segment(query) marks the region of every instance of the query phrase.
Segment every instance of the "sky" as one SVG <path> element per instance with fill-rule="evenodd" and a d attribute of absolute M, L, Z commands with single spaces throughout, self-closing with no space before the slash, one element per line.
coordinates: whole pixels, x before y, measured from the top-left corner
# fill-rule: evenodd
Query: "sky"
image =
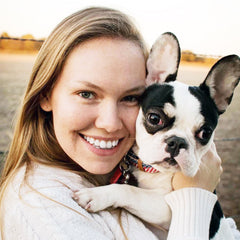
<path fill-rule="evenodd" d="M 72 13 L 84 8 L 91 6 L 104 6 L 114 8 L 123 11 L 132 17 L 150 47 L 161 33 L 169 31 L 174 33 L 178 37 L 182 50 L 189 50 L 195 53 L 222 56 L 232 54 L 236 54 L 240 55 L 240 20 L 239 16 L 240 4 L 240 0 L 199 0 L 201 1 L 188 0 L 92 0 L 0 0 L 0 33 L 5 32 L 14 37 L 20 37 L 26 34 L 31 34 L 36 38 L 44 38 L 48 36 L 52 30 L 59 22 Z"/>

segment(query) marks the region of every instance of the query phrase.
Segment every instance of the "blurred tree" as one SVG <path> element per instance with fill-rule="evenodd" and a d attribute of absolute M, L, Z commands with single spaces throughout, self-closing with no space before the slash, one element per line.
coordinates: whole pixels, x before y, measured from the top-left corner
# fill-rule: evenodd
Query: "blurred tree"
<path fill-rule="evenodd" d="M 9 40 L 5 39 L 7 40 L 3 39 L 5 40 L 1 39 L 0 40 L 0 49 L 3 49 L 8 48 L 9 42 Z M 10 37 L 7 32 L 2 32 L 1 37 L 8 37 L 6 38 Z"/>
<path fill-rule="evenodd" d="M 34 50 L 34 45 L 35 47 L 34 41 L 23 41 L 21 45 L 22 50 L 29 51 Z M 29 34 L 25 34 L 27 35 L 24 35 L 20 38 L 24 39 L 28 39 L 30 40 L 34 39 L 33 35 Z"/>
<path fill-rule="evenodd" d="M 191 62 L 196 60 L 196 54 L 195 54 L 192 52 L 188 50 L 184 50 L 186 51 L 182 51 L 182 58 L 181 56 L 182 61 L 186 61 Z"/>
<path fill-rule="evenodd" d="M 34 39 L 33 35 L 29 34 L 26 34 L 21 37 L 23 39 Z"/>
<path fill-rule="evenodd" d="M 1 37 L 10 37 L 7 32 L 2 32 Z"/>

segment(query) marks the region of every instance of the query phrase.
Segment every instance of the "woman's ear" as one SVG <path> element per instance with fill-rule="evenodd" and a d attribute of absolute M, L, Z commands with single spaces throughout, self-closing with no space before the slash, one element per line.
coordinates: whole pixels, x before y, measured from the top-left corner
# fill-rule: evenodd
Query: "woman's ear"
<path fill-rule="evenodd" d="M 50 101 L 48 96 L 43 96 L 42 94 L 40 101 L 40 106 L 42 109 L 43 110 L 47 112 L 53 111 L 52 110 L 52 109 Z"/>

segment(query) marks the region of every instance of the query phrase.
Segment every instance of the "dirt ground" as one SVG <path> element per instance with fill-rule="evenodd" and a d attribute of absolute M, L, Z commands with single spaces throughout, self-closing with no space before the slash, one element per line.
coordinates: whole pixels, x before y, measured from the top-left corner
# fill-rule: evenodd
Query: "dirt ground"
<path fill-rule="evenodd" d="M 223 167 L 224 171 L 221 178 L 221 181 L 217 189 L 219 200 L 223 208 L 225 215 L 233 217 L 236 222 L 239 230 L 240 228 L 240 110 L 239 106 L 240 98 L 240 86 L 238 86 L 230 107 L 228 108 L 227 112 L 222 115 L 219 120 L 219 124 L 216 131 L 215 140 L 218 152 L 223 162 Z M 30 75 L 31 69 L 36 55 L 8 55 L 0 53 L 0 137 L 0 152 L 6 151 L 12 135 L 12 124 L 16 110 L 20 103 L 21 98 L 28 79 Z M 178 79 L 190 84 L 196 85 L 204 79 L 209 69 L 207 66 L 191 66 L 183 64 L 180 68 Z M 0 156 L 0 162 L 2 157 Z"/>

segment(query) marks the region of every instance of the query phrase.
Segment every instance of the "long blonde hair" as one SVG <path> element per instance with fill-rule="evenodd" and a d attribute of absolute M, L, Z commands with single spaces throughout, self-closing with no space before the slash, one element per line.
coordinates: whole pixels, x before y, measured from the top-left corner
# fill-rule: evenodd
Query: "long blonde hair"
<path fill-rule="evenodd" d="M 51 91 L 54 86 L 56 79 L 60 73 L 68 56 L 74 47 L 89 39 L 101 37 L 121 38 L 133 41 L 141 48 L 145 57 L 147 57 L 147 49 L 141 36 L 135 26 L 129 18 L 119 11 L 107 8 L 97 7 L 93 7 L 74 13 L 62 21 L 52 32 L 43 45 L 35 62 L 22 104 L 17 120 L 13 137 L 9 152 L 6 157 L 4 167 L 1 175 L 0 188 L 0 205 L 3 200 L 4 193 L 11 179 L 16 173 L 17 169 L 25 163 L 30 170 L 31 162 L 38 162 L 79 172 L 84 171 L 73 161 L 68 157 L 59 145 L 54 134 L 51 113 L 44 112 L 40 106 L 40 101 L 45 95 Z"/>

